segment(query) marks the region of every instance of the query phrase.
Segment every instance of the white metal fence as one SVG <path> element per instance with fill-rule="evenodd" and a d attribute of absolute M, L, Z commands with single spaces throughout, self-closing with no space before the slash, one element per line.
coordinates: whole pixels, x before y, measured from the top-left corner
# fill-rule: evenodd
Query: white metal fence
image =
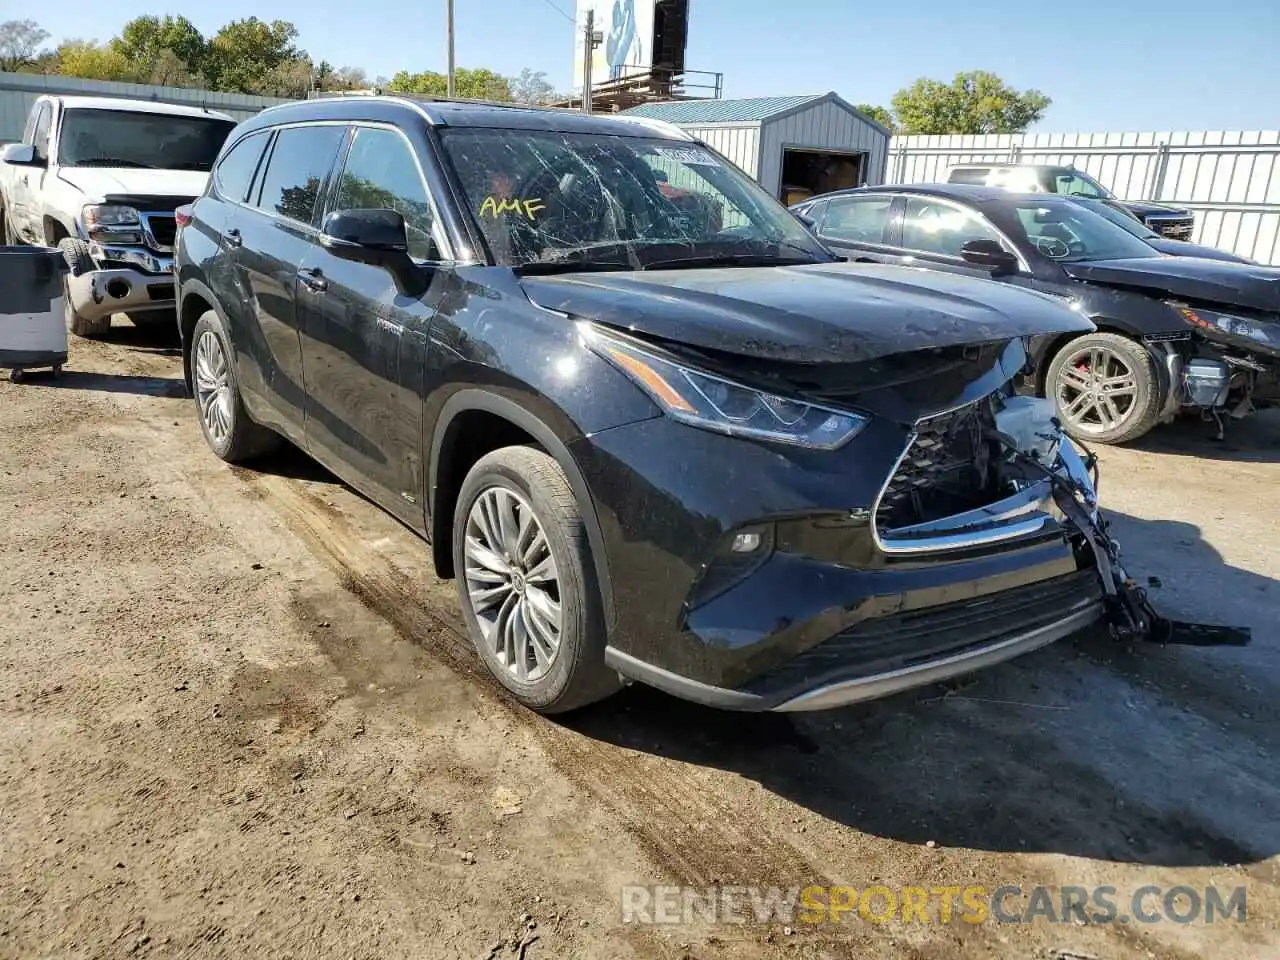
<path fill-rule="evenodd" d="M 239 120 L 252 116 L 268 106 L 287 101 L 280 99 L 176 87 L 155 86 L 44 75 L 0 73 L 0 143 L 20 140 L 32 105 L 40 95 L 101 96 L 148 100 L 207 108 L 225 113 Z"/>
<path fill-rule="evenodd" d="M 950 166 L 972 162 L 1070 164 L 1089 173 L 1123 199 L 1165 202 L 1193 210 L 1196 218 L 1195 241 L 1231 251 L 1266 264 L 1280 265 L 1280 131 L 1251 131 L 1243 132 L 1198 132 L 920 136 L 897 137 L 891 140 L 887 180 L 893 183 L 944 182 Z"/>

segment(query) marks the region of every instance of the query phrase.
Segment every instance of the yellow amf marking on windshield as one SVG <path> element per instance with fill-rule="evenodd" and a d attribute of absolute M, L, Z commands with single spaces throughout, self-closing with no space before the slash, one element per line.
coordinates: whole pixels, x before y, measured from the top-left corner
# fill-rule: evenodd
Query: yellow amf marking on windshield
<path fill-rule="evenodd" d="M 532 221 L 537 213 L 545 209 L 542 198 L 521 199 L 517 198 L 500 198 L 490 195 L 482 203 L 478 214 L 482 217 L 487 215 L 496 219 L 501 215 L 511 213 L 524 216 Z"/>

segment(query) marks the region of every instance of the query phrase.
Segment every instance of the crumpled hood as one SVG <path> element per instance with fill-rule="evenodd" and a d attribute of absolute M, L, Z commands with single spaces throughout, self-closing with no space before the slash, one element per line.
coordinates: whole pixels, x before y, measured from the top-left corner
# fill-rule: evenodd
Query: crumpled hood
<path fill-rule="evenodd" d="M 1268 312 L 1280 312 L 1280 268 L 1191 257 L 1151 257 L 1061 264 L 1066 273 L 1075 279 L 1097 284 L 1137 288 L 1154 294 L 1214 303 L 1228 308 L 1233 306 Z"/>
<path fill-rule="evenodd" d="M 1000 342 L 1023 336 L 1093 330 L 1091 322 L 1058 299 L 995 282 L 906 267 L 837 263 L 786 267 L 694 269 L 665 271 L 586 273 L 520 279 L 529 298 L 538 305 L 647 336 L 709 350 L 786 363 L 850 363 L 934 348 Z"/>
<path fill-rule="evenodd" d="M 86 203 L 116 195 L 171 197 L 175 196 L 198 197 L 203 193 L 209 176 L 208 172 L 135 168 L 65 167 L 58 170 L 59 177 L 82 191 L 86 196 Z"/>

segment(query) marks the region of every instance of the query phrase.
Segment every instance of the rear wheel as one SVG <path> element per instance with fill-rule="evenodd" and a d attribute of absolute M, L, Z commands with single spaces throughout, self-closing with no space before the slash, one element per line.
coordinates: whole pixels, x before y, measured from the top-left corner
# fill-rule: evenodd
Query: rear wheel
<path fill-rule="evenodd" d="M 241 463 L 269 452 L 278 446 L 280 437 L 272 431 L 254 422 L 245 410 L 236 378 L 229 339 L 217 314 L 208 310 L 197 322 L 193 332 L 191 364 L 194 396 L 198 406 L 201 429 L 209 446 L 218 457 L 229 463 Z"/>
<path fill-rule="evenodd" d="M 611 695 L 622 684 L 604 662 L 605 633 L 602 606 L 581 512 L 563 471 L 555 460 L 542 451 L 527 447 L 506 447 L 482 457 L 469 472 L 460 491 L 453 523 L 453 557 L 462 609 L 473 642 L 486 667 L 519 702 L 541 713 L 565 712 Z"/>
<path fill-rule="evenodd" d="M 112 324 L 110 314 L 94 319 L 87 319 L 76 312 L 73 307 L 68 283 L 64 283 L 64 310 L 67 328 L 74 334 L 84 338 L 99 337 L 107 332 Z M 76 238 L 62 238 L 57 245 L 67 263 L 69 270 L 68 277 L 79 277 L 95 269 L 95 265 L 90 255 L 88 244 Z"/>
<path fill-rule="evenodd" d="M 1145 346 L 1121 335 L 1095 332 L 1068 342 L 1054 357 L 1047 372 L 1046 393 L 1054 400 L 1058 416 L 1068 434 L 1077 439 L 1109 444 L 1130 442 L 1149 432 L 1158 422 L 1163 396 L 1153 359 Z"/>

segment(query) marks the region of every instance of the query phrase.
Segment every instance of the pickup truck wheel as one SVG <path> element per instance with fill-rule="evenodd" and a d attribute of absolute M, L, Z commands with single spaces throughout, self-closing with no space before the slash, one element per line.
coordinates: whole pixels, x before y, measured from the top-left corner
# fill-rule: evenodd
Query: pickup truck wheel
<path fill-rule="evenodd" d="M 242 401 L 229 338 L 216 312 L 208 311 L 199 318 L 192 334 L 191 361 L 193 392 L 198 408 L 202 432 L 210 448 L 221 459 L 229 463 L 241 463 L 263 455 L 279 446 L 280 436 L 273 431 L 254 422 L 249 416 Z"/>
<path fill-rule="evenodd" d="M 64 310 L 68 329 L 75 335 L 84 338 L 92 338 L 101 336 L 109 330 L 111 323 L 111 314 L 95 319 L 87 319 L 75 312 L 71 300 L 69 285 L 64 284 Z M 75 238 L 62 238 L 57 245 L 67 263 L 70 276 L 77 277 L 94 270 L 95 266 L 89 253 L 88 243 Z"/>
<path fill-rule="evenodd" d="M 1095 333 L 1076 338 L 1065 345 L 1052 359 L 1046 376 L 1046 393 L 1055 403 L 1058 415 L 1067 433 L 1076 439 L 1108 444 L 1126 443 L 1144 435 L 1157 424 L 1163 398 L 1153 359 L 1144 345 L 1119 334 Z"/>
<path fill-rule="evenodd" d="M 539 713 L 562 713 L 607 697 L 622 686 L 616 674 L 604 663 L 605 631 L 602 603 L 579 506 L 559 464 L 545 453 L 527 446 L 505 447 L 481 457 L 464 480 L 455 508 L 452 544 L 459 596 L 469 633 L 485 666 L 518 701 Z"/>

